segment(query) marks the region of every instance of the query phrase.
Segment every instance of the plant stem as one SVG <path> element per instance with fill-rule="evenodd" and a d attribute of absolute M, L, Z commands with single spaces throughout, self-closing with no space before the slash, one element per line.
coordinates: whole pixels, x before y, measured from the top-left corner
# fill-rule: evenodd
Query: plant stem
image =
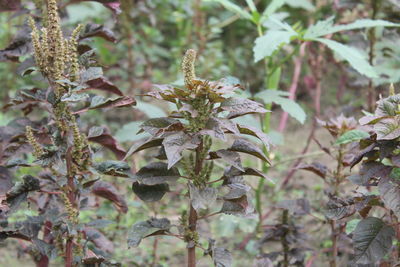
<path fill-rule="evenodd" d="M 72 160 L 71 149 L 70 147 L 67 151 L 66 158 L 66 163 L 68 172 L 67 173 L 68 192 L 67 196 L 71 204 L 75 207 L 75 198 L 74 187 L 75 189 L 74 182 L 74 176 L 72 172 L 71 173 L 72 167 Z M 65 267 L 72 267 L 73 265 L 73 236 L 69 235 L 66 242 L 65 261 Z"/>
<path fill-rule="evenodd" d="M 336 221 L 334 220 L 330 220 L 331 230 L 332 249 L 332 257 L 330 261 L 330 267 L 336 267 L 337 265 L 336 259 L 338 251 L 337 244 L 336 224 Z"/>
<path fill-rule="evenodd" d="M 334 196 L 338 196 L 339 194 L 339 186 L 342 180 L 343 158 L 343 152 L 344 146 L 340 144 L 340 147 L 338 151 L 337 160 L 337 165 L 336 172 L 335 172 L 333 184 L 334 192 L 333 191 Z M 338 235 L 336 225 L 336 220 L 330 220 L 331 229 L 332 251 L 332 257 L 330 262 L 330 266 L 332 267 L 336 267 L 337 265 L 337 257 L 338 253 L 337 240 Z"/>
<path fill-rule="evenodd" d="M 296 92 L 298 85 L 301 72 L 303 59 L 305 52 L 305 48 L 307 44 L 308 43 L 303 43 L 300 47 L 300 55 L 296 58 L 295 62 L 295 66 L 294 68 L 292 82 L 289 91 L 290 94 L 288 99 L 295 100 L 296 95 Z M 283 112 L 281 116 L 281 118 L 279 126 L 279 132 L 283 132 L 286 126 L 287 121 L 288 117 L 288 113 L 287 112 Z"/>
<path fill-rule="evenodd" d="M 289 225 L 289 215 L 288 210 L 283 210 L 282 219 L 282 227 L 284 227 L 284 233 L 281 239 L 282 246 L 283 250 L 283 261 L 282 266 L 284 267 L 288 267 L 289 265 L 289 245 L 287 240 L 286 237 L 288 233 Z"/>
<path fill-rule="evenodd" d="M 369 44 L 369 64 L 372 66 L 374 62 L 375 54 L 374 52 L 375 48 L 376 38 L 375 29 L 374 27 L 370 29 L 369 30 L 368 34 Z M 369 112 L 373 112 L 375 108 L 375 90 L 374 86 L 373 81 L 372 79 L 369 79 L 368 91 L 367 102 L 368 106 L 368 110 Z M 372 0 L 372 14 L 371 19 L 376 19 L 377 14 L 379 10 L 380 2 L 380 0 Z"/>
<path fill-rule="evenodd" d="M 152 267 L 156 267 L 158 259 L 157 251 L 158 245 L 158 238 L 155 238 L 153 244 L 153 258 Z"/>
<path fill-rule="evenodd" d="M 191 202 L 189 204 L 190 206 L 188 223 L 189 229 L 192 233 L 195 233 L 197 229 L 197 222 L 198 218 L 196 210 L 192 207 Z M 203 159 L 201 155 L 202 153 L 203 147 L 203 143 L 202 141 L 196 149 L 195 167 L 194 171 L 197 176 L 200 172 L 201 172 L 203 164 Z M 196 246 L 194 243 L 194 245 L 188 248 L 188 267 L 195 267 L 196 265 L 196 256 L 195 252 Z"/>

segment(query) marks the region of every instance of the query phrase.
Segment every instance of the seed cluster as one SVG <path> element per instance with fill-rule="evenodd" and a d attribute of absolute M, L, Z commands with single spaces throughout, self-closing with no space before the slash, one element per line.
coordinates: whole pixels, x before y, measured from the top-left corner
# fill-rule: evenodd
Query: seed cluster
<path fill-rule="evenodd" d="M 83 25 L 78 25 L 69 39 L 65 39 L 62 32 L 61 27 L 56 0 L 49 0 L 47 3 L 47 25 L 39 31 L 34 20 L 30 16 L 29 23 L 32 29 L 31 33 L 34 52 L 35 61 L 40 70 L 46 78 L 53 82 L 64 78 L 68 78 L 72 81 L 77 80 L 79 75 L 79 69 L 77 47 L 77 41 Z M 61 97 L 65 90 L 61 85 L 53 85 L 56 91 L 56 96 Z"/>

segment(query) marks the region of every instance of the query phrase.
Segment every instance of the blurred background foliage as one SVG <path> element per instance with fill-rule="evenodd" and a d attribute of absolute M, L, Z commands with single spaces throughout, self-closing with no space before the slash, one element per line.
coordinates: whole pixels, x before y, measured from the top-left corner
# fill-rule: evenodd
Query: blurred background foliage
<path fill-rule="evenodd" d="M 400 42 L 398 27 L 381 27 L 350 30 L 327 36 L 356 50 L 373 68 L 376 78 L 361 74 L 339 55 L 320 43 L 298 39 L 284 45 L 272 39 L 265 44 L 279 47 L 271 56 L 258 62 L 254 61 L 255 42 L 260 32 L 252 21 L 243 17 L 242 11 L 254 15 L 249 1 L 161 0 L 129 0 L 111 1 L 120 4 L 119 10 L 113 10 L 104 6 L 101 1 L 74 1 L 58 0 L 65 29 L 72 29 L 79 23 L 85 24 L 92 23 L 105 26 L 101 34 L 87 41 L 94 50 L 98 62 L 103 67 L 107 77 L 122 90 L 125 95 L 135 96 L 139 103 L 134 109 L 112 110 L 102 112 L 90 111 L 81 118 L 88 125 L 106 124 L 119 142 L 126 148 L 144 136 L 136 134 L 141 121 L 147 118 L 164 116 L 170 108 L 140 96 L 152 89 L 152 84 L 184 84 L 179 70 L 182 56 L 186 50 L 192 48 L 198 50 L 197 77 L 215 80 L 224 77 L 233 83 L 241 83 L 244 88 L 243 94 L 252 97 L 256 95 L 267 104 L 273 102 L 270 137 L 277 146 L 270 158 L 276 163 L 268 172 L 277 185 L 266 184 L 261 186 L 264 219 L 263 226 L 274 223 L 277 217 L 273 215 L 274 205 L 282 199 L 307 197 L 311 202 L 313 217 L 298 219 L 306 224 L 323 215 L 318 201 L 324 200 L 323 182 L 296 172 L 284 191 L 280 185 L 303 150 L 315 126 L 314 115 L 322 119 L 342 114 L 358 117 L 362 111 L 372 111 L 374 102 L 380 94 L 387 95 L 389 83 L 397 84 L 400 80 Z M 112 258 L 126 266 L 183 266 L 184 257 L 182 245 L 175 245 L 173 241 L 157 243 L 154 239 L 145 240 L 143 246 L 129 250 L 126 245 L 126 233 L 131 225 L 137 221 L 146 219 L 161 209 L 163 214 L 172 214 L 184 208 L 179 202 L 165 200 L 155 208 L 138 200 L 130 190 L 130 184 L 122 180 L 115 181 L 128 202 L 129 212 L 121 216 L 110 203 L 104 202 L 96 211 L 83 211 L 80 215 L 83 222 L 101 218 L 105 215 L 116 218 L 102 228 L 115 245 Z M 288 24 L 299 33 L 303 34 L 309 26 L 334 15 L 334 24 L 348 24 L 360 19 L 380 19 L 396 23 L 400 22 L 400 2 L 396 0 L 285 0 L 273 13 L 274 19 Z M 31 57 L 23 52 L 15 61 L 5 58 L 3 53 L 19 34 L 30 35 L 24 30 L 28 13 L 35 8 L 34 1 L 22 0 L 22 9 L 16 12 L 6 11 L 0 13 L 0 51 L 0 58 L 1 102 L 3 107 L 20 90 L 40 85 L 41 81 L 34 75 L 23 75 L 26 70 L 23 63 Z M 232 251 L 236 266 L 250 266 L 257 255 L 273 251 L 276 245 L 266 246 L 262 241 L 262 231 L 256 231 L 257 220 L 223 215 L 209 224 L 206 220 L 201 227 L 212 233 Z M 314 256 L 314 252 L 331 246 L 323 225 L 319 227 L 308 225 L 304 232 L 313 236 L 306 243 L 305 262 Z M 11 254 L 9 249 L 1 249 L 0 256 L 0 266 L 17 266 L 17 262 L 29 261 L 19 248 Z M 325 132 L 317 129 L 312 137 L 318 136 L 321 144 L 313 144 L 307 148 L 311 153 L 306 157 L 320 157 L 321 154 L 311 152 L 321 146 L 331 144 Z M 4 126 L 16 117 L 22 116 L 21 111 L 12 109 L 0 112 L 0 126 Z M 280 72 L 276 88 L 268 88 L 272 78 L 266 74 L 274 66 L 279 66 Z M 243 118 L 248 125 L 263 128 L 263 119 L 249 115 Z M 271 4 L 271 0 L 254 0 L 256 10 L 263 10 Z M 28 204 L 25 210 L 14 215 L 14 220 L 35 214 Z M 130 163 L 138 168 L 146 162 L 146 154 L 140 154 Z M 314 260 L 314 266 L 324 266 L 326 253 L 320 252 Z M 283 109 L 293 116 L 282 126 Z M 0 245 L 7 248 L 18 247 L 12 240 Z M 210 266 L 210 259 L 201 259 L 199 266 Z M 99 150 L 98 157 L 113 157 L 105 151 Z M 275 95 L 265 89 L 280 89 L 281 95 Z M 288 103 L 281 99 L 287 97 L 297 101 Z M 274 28 L 264 24 L 265 33 Z M 299 60 L 300 70 L 296 77 L 296 64 Z M 261 164 L 247 159 L 247 165 Z M 251 182 L 253 188 L 259 186 L 256 180 Z M 330 164 L 329 158 L 322 160 Z M 24 174 L 24 167 L 18 171 Z M 296 89 L 291 91 L 294 82 Z"/>

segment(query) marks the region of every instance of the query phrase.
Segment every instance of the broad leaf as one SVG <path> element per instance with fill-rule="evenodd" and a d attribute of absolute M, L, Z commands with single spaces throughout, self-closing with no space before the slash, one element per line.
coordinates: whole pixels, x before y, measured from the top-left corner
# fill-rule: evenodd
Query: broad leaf
<path fill-rule="evenodd" d="M 328 168 L 324 165 L 320 163 L 316 162 L 312 162 L 311 164 L 302 163 L 297 166 L 297 169 L 301 169 L 313 172 L 314 173 L 322 178 L 325 178 L 328 170 Z"/>
<path fill-rule="evenodd" d="M 132 185 L 132 189 L 135 194 L 142 200 L 146 202 L 155 202 L 161 200 L 163 196 L 164 196 L 166 192 L 169 192 L 169 185 L 165 183 L 162 184 L 150 185 L 141 184 L 135 181 Z"/>
<path fill-rule="evenodd" d="M 199 188 L 194 185 L 191 183 L 189 183 L 189 188 L 191 203 L 192 207 L 198 212 L 202 209 L 204 209 L 213 205 L 217 198 L 217 189 L 215 188 L 207 187 L 203 188 Z"/>
<path fill-rule="evenodd" d="M 19 61 L 19 57 L 23 56 L 31 52 L 31 38 L 30 34 L 31 30 L 29 26 L 24 26 L 21 31 L 18 32 L 15 37 L 12 41 L 5 49 L 1 50 L 0 51 L 0 62 L 9 61 Z"/>
<path fill-rule="evenodd" d="M 220 109 L 224 111 L 229 111 L 227 118 L 230 119 L 234 118 L 248 114 L 258 113 L 262 113 L 271 112 L 263 108 L 263 106 L 259 103 L 248 99 L 238 98 L 229 98 L 220 104 Z"/>
<path fill-rule="evenodd" d="M 286 4 L 294 8 L 302 8 L 306 10 L 311 11 L 315 9 L 315 7 L 311 2 L 313 1 L 307 0 L 285 0 Z"/>
<path fill-rule="evenodd" d="M 281 106 L 281 108 L 291 116 L 303 124 L 304 123 L 306 118 L 306 114 L 302 107 L 297 103 L 290 99 L 286 97 L 289 96 L 289 93 L 283 91 L 268 89 L 267 90 L 260 91 L 262 92 L 256 94 L 256 97 L 260 98 L 264 103 L 274 103 Z"/>
<path fill-rule="evenodd" d="M 114 34 L 111 30 L 107 28 L 102 25 L 92 23 L 88 23 L 83 30 L 78 38 L 83 39 L 93 37 L 100 37 L 108 41 L 112 42 L 116 42 L 117 40 Z"/>
<path fill-rule="evenodd" d="M 176 181 L 180 176 L 180 174 L 177 168 L 172 168 L 168 169 L 168 164 L 161 162 L 154 162 L 140 169 L 133 177 L 141 183 L 147 185 L 153 185 Z"/>
<path fill-rule="evenodd" d="M 95 96 L 91 101 L 89 109 L 109 108 L 114 108 L 119 107 L 130 106 L 135 105 L 135 101 L 133 98 L 126 96 L 113 98 L 109 98 L 107 99 L 100 96 Z"/>
<path fill-rule="evenodd" d="M 261 159 L 262 160 L 268 162 L 270 165 L 270 161 L 269 160 L 263 152 L 262 150 L 252 143 L 244 139 L 238 139 L 236 140 L 235 140 L 231 147 L 228 150 L 232 151 L 245 153 L 250 154 Z"/>
<path fill-rule="evenodd" d="M 393 228 L 385 224 L 381 219 L 373 217 L 369 217 L 360 221 L 353 233 L 353 239 L 355 254 L 355 262 L 359 264 L 365 264 L 376 263 L 384 257 L 388 253 L 392 246 L 392 240 L 395 234 L 395 232 Z"/>
<path fill-rule="evenodd" d="M 221 209 L 221 212 L 226 214 L 238 216 L 242 216 L 246 217 L 250 215 L 251 216 L 254 212 L 254 208 L 249 201 L 247 195 L 243 195 L 243 196 L 237 198 L 227 199 L 223 202 L 223 205 Z"/>
<path fill-rule="evenodd" d="M 146 140 L 145 140 L 138 143 L 132 146 L 127 153 L 125 157 L 125 159 L 132 155 L 133 154 L 142 150 L 159 146 L 163 145 L 162 144 L 164 139 L 160 138 L 156 139 L 151 138 Z"/>
<path fill-rule="evenodd" d="M 262 143 L 266 146 L 267 150 L 269 150 L 272 142 L 270 138 L 270 137 L 260 130 L 258 128 L 250 126 L 246 126 L 241 124 L 237 124 L 238 127 L 241 134 L 250 135 L 255 137 L 262 141 Z"/>
<path fill-rule="evenodd" d="M 164 218 L 160 219 L 152 218 L 146 221 L 139 222 L 133 225 L 128 234 L 128 246 L 131 247 L 136 247 L 140 244 L 141 240 L 149 236 L 163 234 L 169 230 L 171 226 L 170 222 L 168 219 Z"/>
<path fill-rule="evenodd" d="M 128 212 L 128 207 L 126 201 L 115 186 L 108 182 L 102 181 L 97 181 L 92 187 L 91 189 L 92 193 L 96 195 L 104 198 L 109 200 L 114 203 L 118 210 L 124 213 Z"/>
<path fill-rule="evenodd" d="M 277 11 L 277 10 L 285 4 L 285 0 L 272 0 L 268 5 L 264 11 L 263 11 L 262 15 L 263 19 L 267 18 Z"/>
<path fill-rule="evenodd" d="M 252 18 L 251 14 L 248 12 L 243 8 L 235 4 L 228 0 L 212 0 L 213 2 L 217 2 L 224 6 L 226 9 L 235 13 L 241 17 L 246 19 L 251 20 Z"/>
<path fill-rule="evenodd" d="M 378 118 L 381 117 L 385 118 L 389 116 L 394 116 L 398 115 L 398 109 L 400 102 L 400 94 L 390 96 L 386 98 L 382 99 L 377 102 L 377 107 L 375 113 L 376 116 L 367 116 L 368 119 L 368 117 L 372 117 L 372 121 L 371 119 L 368 120 L 368 124 L 373 124 L 377 122 L 376 119 L 380 119 Z M 361 124 L 361 119 L 360 122 Z"/>
<path fill-rule="evenodd" d="M 356 49 L 352 47 L 347 46 L 335 41 L 327 39 L 321 38 L 314 39 L 326 45 L 341 57 L 347 61 L 348 61 L 351 66 L 357 71 L 361 74 L 366 76 L 370 78 L 377 78 L 378 76 L 374 69 L 369 63 L 365 57 Z"/>
<path fill-rule="evenodd" d="M 397 138 L 400 137 L 400 117 L 396 115 L 396 117 L 382 119 L 374 125 L 374 130 L 376 131 L 377 135 L 377 140 L 392 140 Z"/>
<path fill-rule="evenodd" d="M 231 166 L 232 166 L 239 170 L 244 171 L 244 170 L 241 163 L 240 154 L 236 152 L 223 149 L 222 149 L 215 152 L 210 152 L 210 159 L 216 159 L 220 158 L 230 165 Z"/>
<path fill-rule="evenodd" d="M 86 90 L 96 89 L 116 94 L 123 97 L 123 93 L 113 84 L 104 77 L 103 74 L 102 68 L 98 67 L 91 67 L 81 73 L 81 83 L 85 83 L 89 86 Z"/>
<path fill-rule="evenodd" d="M 113 253 L 114 251 L 114 245 L 112 241 L 107 238 L 104 234 L 97 229 L 90 227 L 84 227 L 83 230 L 87 239 L 91 241 L 96 247 L 103 251 L 107 253 Z"/>
<path fill-rule="evenodd" d="M 297 216 L 302 216 L 310 213 L 310 204 L 308 200 L 303 198 L 299 199 L 291 200 L 284 200 L 277 203 L 276 206 L 277 208 L 284 209 L 288 210 L 292 215 Z"/>
<path fill-rule="evenodd" d="M 361 29 L 380 26 L 385 27 L 399 27 L 400 24 L 398 24 L 382 20 L 361 19 L 349 24 L 343 25 L 333 25 L 334 18 L 333 16 L 323 21 L 318 21 L 315 25 L 311 25 L 306 32 L 304 36 L 305 39 L 313 39 L 337 32 L 349 30 Z"/>
<path fill-rule="evenodd" d="M 399 181 L 393 181 L 395 180 L 389 178 L 385 178 L 380 180 L 378 186 L 382 201 L 383 201 L 386 207 L 393 211 L 394 214 L 399 218 L 400 218 L 400 186 L 398 182 Z"/>
<path fill-rule="evenodd" d="M 269 177 L 262 172 L 253 168 L 245 168 L 242 170 L 239 169 L 233 166 L 228 168 L 224 171 L 224 173 L 223 178 L 227 178 L 231 177 L 248 175 L 251 176 L 257 176 L 268 180 L 272 183 L 275 184 L 275 182 Z"/>
<path fill-rule="evenodd" d="M 210 253 L 216 267 L 231 267 L 232 265 L 232 256 L 230 252 L 226 249 L 222 247 L 218 247 L 213 245 L 211 245 L 211 253 Z"/>
<path fill-rule="evenodd" d="M 347 144 L 353 142 L 358 141 L 362 139 L 370 137 L 368 136 L 370 135 L 366 132 L 359 130 L 355 130 L 357 129 L 346 132 L 338 138 L 335 142 L 336 145 L 340 145 Z"/>
<path fill-rule="evenodd" d="M 348 177 L 349 180 L 355 184 L 360 185 L 367 186 L 372 178 L 383 178 L 388 177 L 392 169 L 392 167 L 383 165 L 382 163 L 374 162 L 366 162 L 364 163 L 363 163 L 361 168 L 359 172 L 359 174 L 352 175 Z"/>
<path fill-rule="evenodd" d="M 327 218 L 334 220 L 340 220 L 340 219 L 348 217 L 354 214 L 356 210 L 355 206 L 353 201 L 338 199 L 340 198 L 331 198 L 327 204 L 327 206 L 325 214 Z"/>
<path fill-rule="evenodd" d="M 125 156 L 126 155 L 126 151 L 119 145 L 117 141 L 110 133 L 108 129 L 109 128 L 101 127 L 93 127 L 89 129 L 88 138 L 89 141 L 97 143 L 107 148 L 113 152 L 117 158 L 118 160 L 122 160 Z"/>
<path fill-rule="evenodd" d="M 105 161 L 97 164 L 94 166 L 97 171 L 105 175 L 117 176 L 122 177 L 128 177 L 132 176 L 130 167 L 129 166 L 126 162 L 109 160 L 110 161 Z"/>
<path fill-rule="evenodd" d="M 182 152 L 187 149 L 194 149 L 200 144 L 200 140 L 199 136 L 195 135 L 196 136 L 190 136 L 184 133 L 185 132 L 182 132 L 168 136 L 164 139 L 162 144 L 163 144 L 168 160 L 168 169 L 175 165 L 182 157 Z"/>
<path fill-rule="evenodd" d="M 3 206 L 1 202 L 0 203 L 0 211 L 4 212 L 5 211 L 10 211 L 11 212 L 16 210 L 22 202 L 26 200 L 27 197 L 29 192 L 35 191 L 40 189 L 40 181 L 36 178 L 30 175 L 25 175 L 22 182 L 19 182 L 14 185 L 9 191 L 7 191 L 5 200 L 7 204 L 6 207 L 1 207 Z M 2 197 L 0 194 L 0 202 Z"/>
<path fill-rule="evenodd" d="M 254 62 L 257 62 L 263 59 L 263 58 L 271 56 L 276 50 L 280 48 L 281 45 L 290 43 L 292 37 L 297 35 L 297 33 L 283 30 L 270 30 L 263 36 L 259 37 L 255 40 L 255 44 L 253 48 L 254 56 Z"/>
<path fill-rule="evenodd" d="M 184 129 L 184 127 L 182 123 L 178 120 L 166 117 L 161 117 L 163 118 L 153 118 L 146 121 L 141 125 L 140 126 L 141 129 L 154 136 L 161 137 L 165 132 L 169 132 L 180 131 Z"/>

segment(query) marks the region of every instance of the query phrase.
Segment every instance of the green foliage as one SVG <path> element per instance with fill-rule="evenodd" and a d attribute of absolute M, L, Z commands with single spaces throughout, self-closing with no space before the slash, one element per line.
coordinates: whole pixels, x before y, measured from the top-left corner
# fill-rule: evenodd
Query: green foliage
<path fill-rule="evenodd" d="M 335 142 L 336 145 L 341 145 L 350 143 L 361 140 L 361 139 L 368 138 L 369 136 L 369 134 L 363 131 L 359 130 L 353 130 L 346 132 L 338 138 Z"/>
<path fill-rule="evenodd" d="M 278 105 L 291 116 L 301 123 L 302 124 L 304 124 L 306 118 L 306 114 L 302 107 L 299 104 L 292 100 L 288 98 L 288 93 L 286 92 L 281 91 L 277 90 L 272 90 L 268 89 L 256 94 L 256 97 L 261 99 L 265 103 L 274 103 Z"/>

